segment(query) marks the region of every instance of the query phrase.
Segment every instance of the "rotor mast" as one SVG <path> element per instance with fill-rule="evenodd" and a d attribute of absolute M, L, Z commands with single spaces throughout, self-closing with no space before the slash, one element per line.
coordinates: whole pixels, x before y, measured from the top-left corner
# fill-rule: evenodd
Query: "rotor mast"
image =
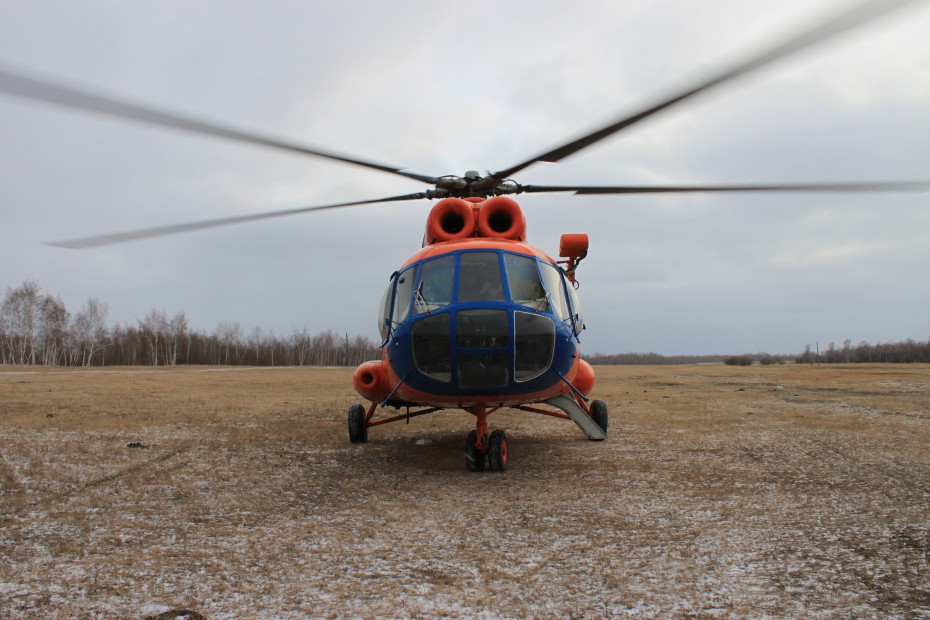
<path fill-rule="evenodd" d="M 486 198 L 496 196 L 523 193 L 522 186 L 510 179 L 499 180 L 493 175 L 481 176 L 479 172 L 474 170 L 468 170 L 462 177 L 451 175 L 439 177 L 435 184 L 435 189 L 426 191 L 426 197 L 431 199 L 451 197 L 460 198 L 469 198 L 473 197 Z"/>

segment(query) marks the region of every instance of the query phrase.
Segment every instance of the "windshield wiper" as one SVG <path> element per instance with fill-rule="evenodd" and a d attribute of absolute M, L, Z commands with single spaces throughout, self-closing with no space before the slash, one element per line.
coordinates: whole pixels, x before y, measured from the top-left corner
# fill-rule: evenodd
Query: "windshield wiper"
<path fill-rule="evenodd" d="M 416 290 L 415 295 L 414 303 L 420 313 L 425 312 L 428 316 L 432 313 L 428 303 L 422 294 L 423 283 L 422 280 Z"/>

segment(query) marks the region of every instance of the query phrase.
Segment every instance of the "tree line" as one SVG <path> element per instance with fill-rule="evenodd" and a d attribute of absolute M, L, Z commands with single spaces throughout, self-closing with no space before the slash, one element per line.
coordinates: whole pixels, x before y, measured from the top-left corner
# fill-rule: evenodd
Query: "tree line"
<path fill-rule="evenodd" d="M 191 329 L 186 314 L 182 311 L 170 316 L 166 311 L 153 309 L 135 324 L 108 326 L 109 305 L 99 300 L 91 299 L 73 315 L 59 297 L 45 293 L 35 281 L 30 280 L 15 288 L 7 287 L 0 305 L 0 364 L 67 366 L 143 365 L 150 366 L 167 366 L 183 364 L 281 366 L 321 365 L 326 366 L 353 366 L 380 357 L 378 344 L 364 337 L 341 336 L 330 330 L 313 335 L 306 326 L 283 337 L 257 327 L 248 332 L 237 322 L 221 323 L 210 333 Z"/>
<path fill-rule="evenodd" d="M 666 365 L 712 363 L 721 363 L 727 356 L 719 355 L 666 355 L 650 352 L 648 353 L 630 353 L 610 354 L 596 353 L 584 356 L 587 361 L 593 365 Z"/>
<path fill-rule="evenodd" d="M 824 351 L 819 351 L 818 345 L 813 352 L 810 345 L 806 345 L 802 353 L 795 358 L 795 362 L 808 364 L 819 363 L 930 363 L 930 338 L 925 342 L 918 342 L 911 339 L 896 342 L 872 344 L 862 341 L 854 347 L 849 339 L 845 340 L 841 347 L 837 348 L 833 342 L 829 343 Z"/>
<path fill-rule="evenodd" d="M 764 353 L 735 355 L 665 355 L 651 352 L 649 353 L 595 354 L 584 357 L 593 365 L 667 365 L 694 364 L 707 364 L 722 363 L 728 365 L 744 366 L 758 363 L 763 365 L 784 364 L 791 356 Z"/>

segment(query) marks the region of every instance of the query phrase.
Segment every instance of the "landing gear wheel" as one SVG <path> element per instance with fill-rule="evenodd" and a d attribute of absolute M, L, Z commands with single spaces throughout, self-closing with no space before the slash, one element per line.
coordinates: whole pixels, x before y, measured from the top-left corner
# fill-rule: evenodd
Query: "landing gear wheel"
<path fill-rule="evenodd" d="M 507 440 L 505 432 L 501 430 L 496 430 L 491 433 L 488 445 L 488 458 L 489 468 L 493 471 L 502 472 L 506 470 L 507 462 Z"/>
<path fill-rule="evenodd" d="M 466 465 L 468 471 L 473 472 L 483 471 L 485 469 L 486 453 L 478 450 L 475 445 L 477 440 L 477 432 L 474 430 L 468 434 L 465 447 Z"/>
<path fill-rule="evenodd" d="M 609 423 L 608 410 L 606 403 L 600 400 L 595 400 L 591 402 L 589 410 L 592 418 L 605 433 L 607 432 Z"/>
<path fill-rule="evenodd" d="M 350 442 L 356 444 L 367 443 L 367 413 L 364 407 L 360 403 L 356 403 L 350 406 L 348 413 L 348 430 Z"/>

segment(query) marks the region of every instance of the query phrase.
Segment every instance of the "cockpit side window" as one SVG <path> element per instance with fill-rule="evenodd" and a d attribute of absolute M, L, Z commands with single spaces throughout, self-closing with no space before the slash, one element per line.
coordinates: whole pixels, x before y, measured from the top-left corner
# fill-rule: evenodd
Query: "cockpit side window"
<path fill-rule="evenodd" d="M 546 262 L 540 262 L 541 271 L 550 302 L 552 310 L 558 317 L 564 321 L 570 319 L 571 315 L 568 306 L 563 285 L 563 278 L 561 272 L 552 265 Z"/>
<path fill-rule="evenodd" d="M 505 298 L 498 254 L 494 252 L 465 252 L 460 255 L 458 298 L 458 302 L 494 301 L 504 302 Z"/>
<path fill-rule="evenodd" d="M 574 334 L 578 336 L 584 328 L 583 313 L 581 303 L 573 284 L 563 276 L 565 287 L 568 293 L 572 321 Z"/>
<path fill-rule="evenodd" d="M 386 341 L 390 332 L 390 321 L 388 320 L 391 310 L 392 295 L 394 287 L 394 278 L 392 274 L 391 280 L 383 295 L 381 301 L 378 319 L 378 328 L 383 342 Z"/>
<path fill-rule="evenodd" d="M 398 275 L 396 282 L 394 299 L 392 317 L 392 321 L 395 325 L 401 323 L 408 315 L 413 292 L 416 272 L 414 266 L 405 270 Z"/>
<path fill-rule="evenodd" d="M 414 302 L 414 314 L 420 314 L 429 313 L 446 306 L 452 302 L 454 267 L 455 258 L 452 254 L 424 262 L 421 269 Z"/>
<path fill-rule="evenodd" d="M 550 309 L 545 290 L 542 285 L 536 262 L 532 257 L 505 253 L 504 258 L 505 267 L 512 300 L 516 303 L 529 308 L 540 311 L 546 311 Z"/>

